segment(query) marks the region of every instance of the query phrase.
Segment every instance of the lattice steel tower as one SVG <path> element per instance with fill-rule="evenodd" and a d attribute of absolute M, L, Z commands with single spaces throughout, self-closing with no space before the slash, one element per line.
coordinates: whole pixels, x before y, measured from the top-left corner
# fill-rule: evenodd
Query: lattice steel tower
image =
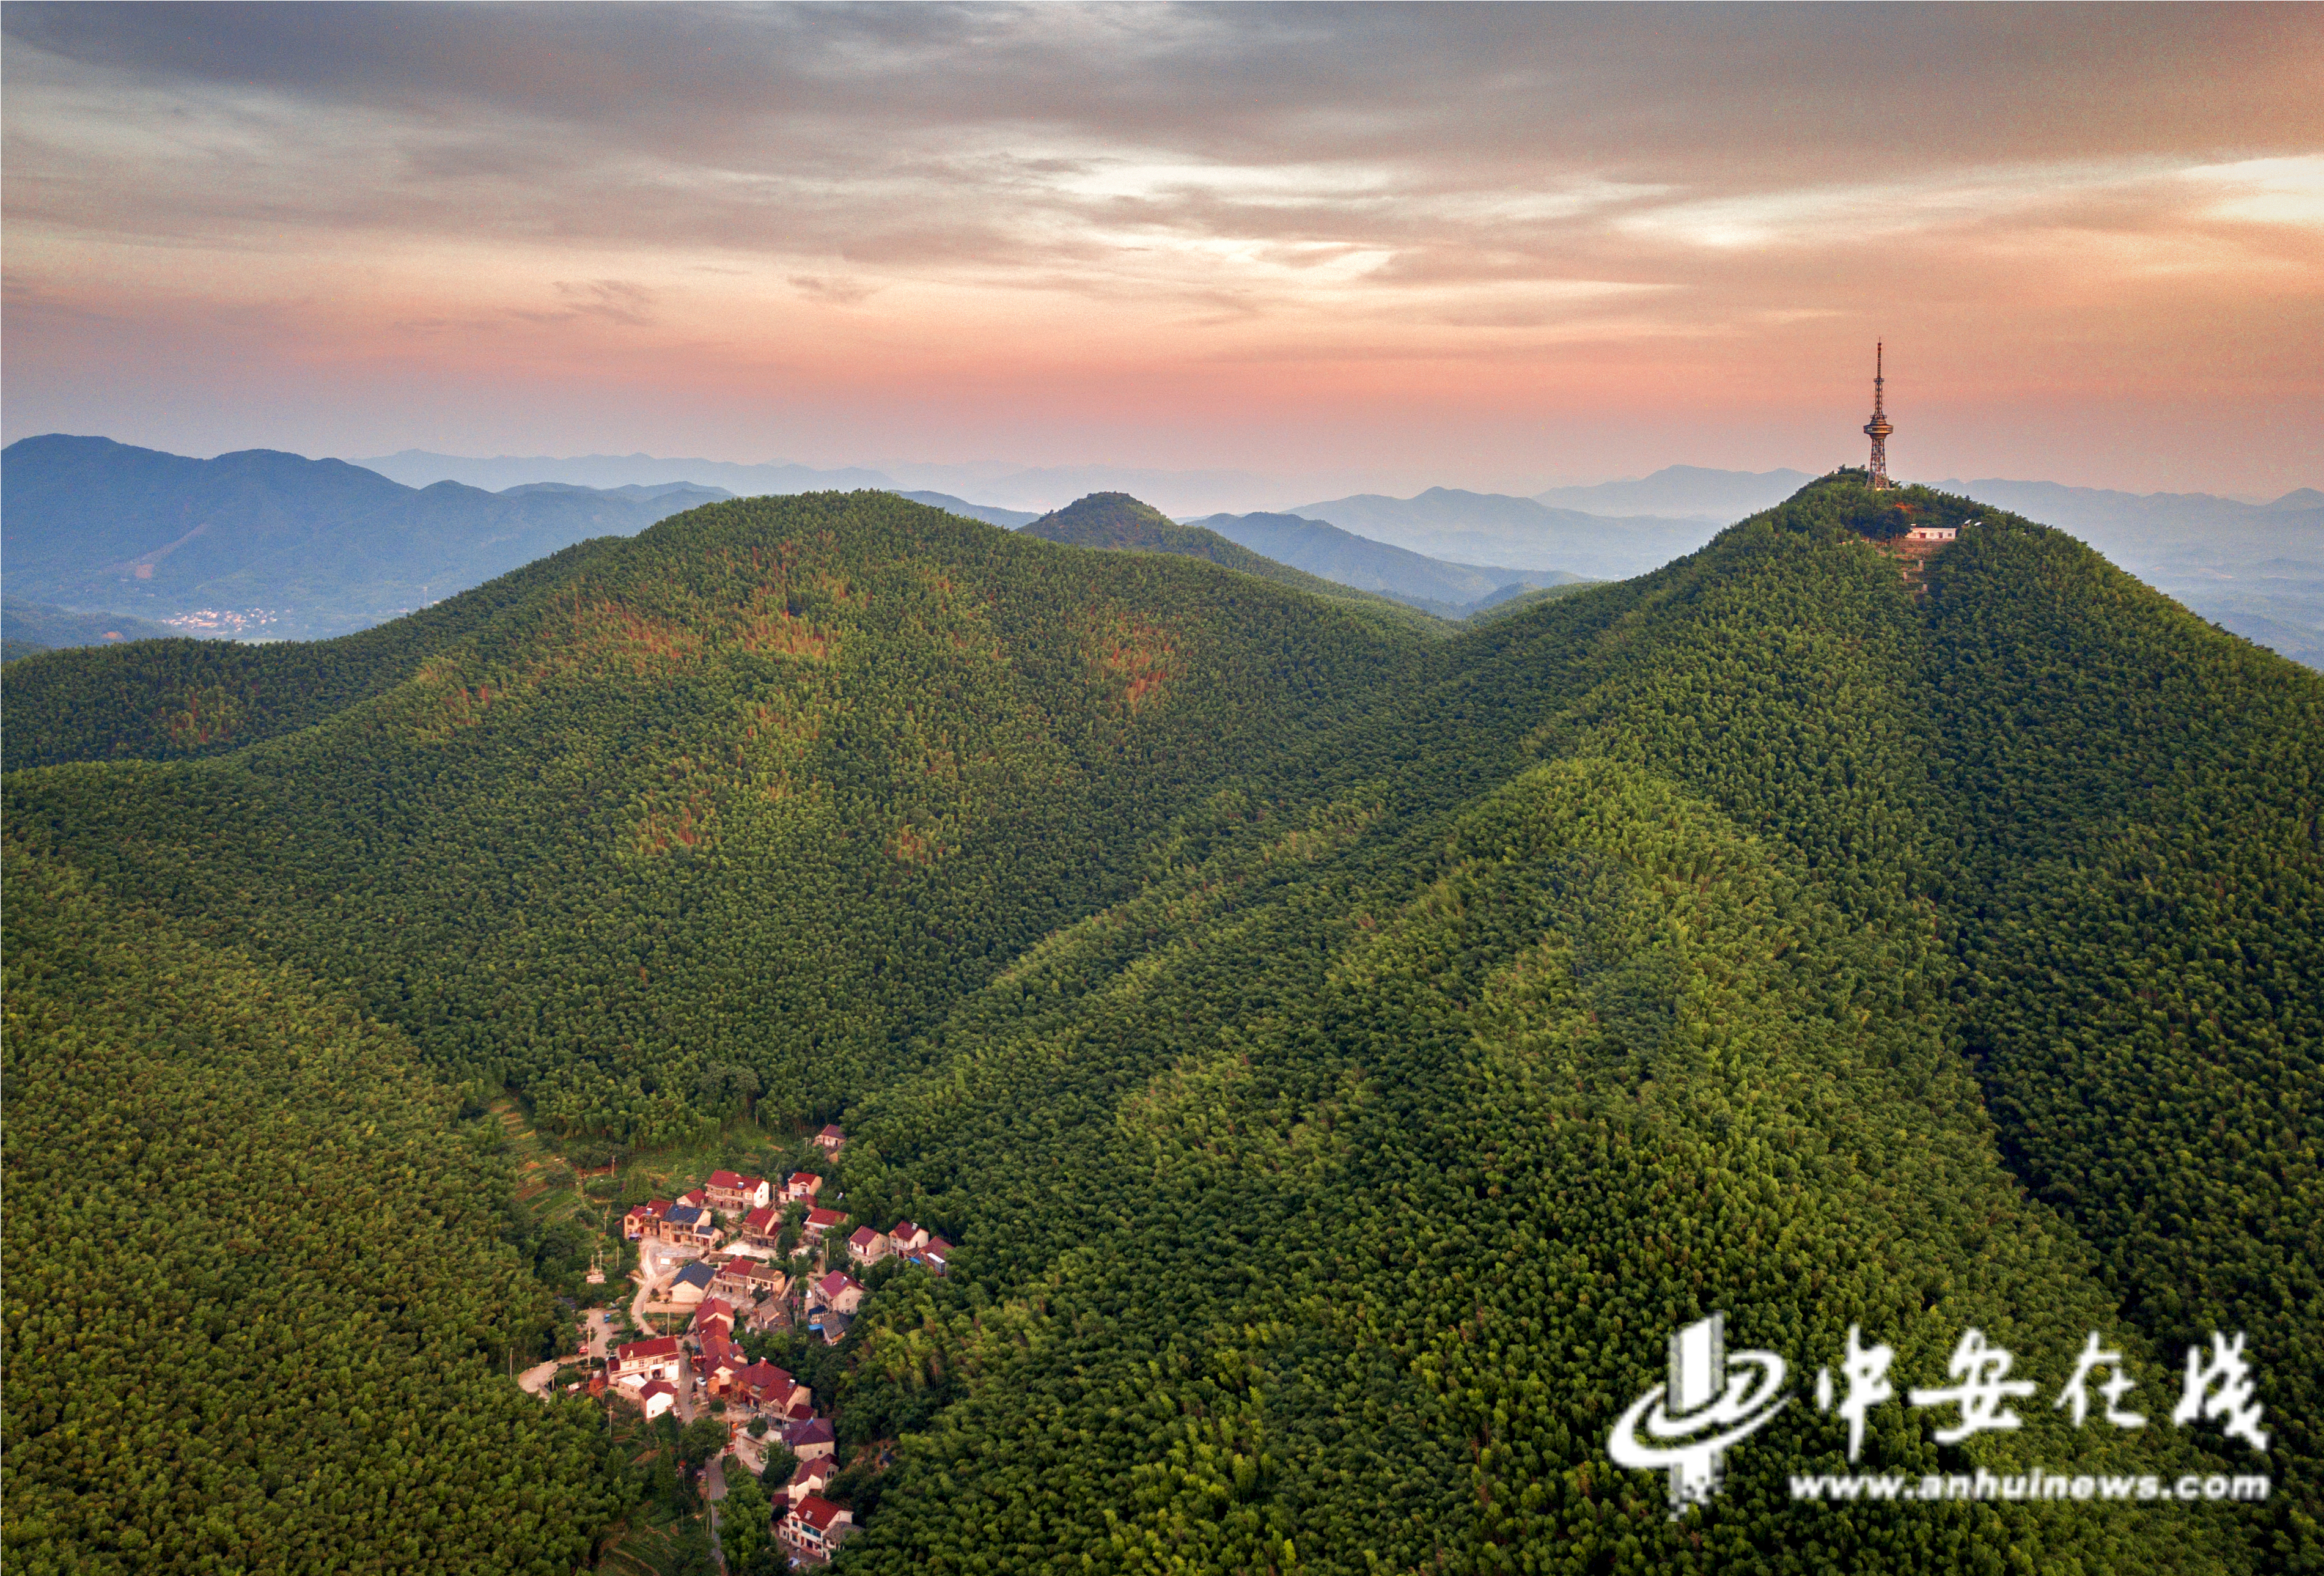
<path fill-rule="evenodd" d="M 1895 429 L 1885 414 L 1883 362 L 1886 346 L 1877 341 L 1876 352 L 1875 407 L 1870 419 L 1862 429 L 1871 440 L 1869 462 L 1869 484 L 1874 490 L 1886 489 L 1892 485 L 1886 472 L 1886 440 Z"/>

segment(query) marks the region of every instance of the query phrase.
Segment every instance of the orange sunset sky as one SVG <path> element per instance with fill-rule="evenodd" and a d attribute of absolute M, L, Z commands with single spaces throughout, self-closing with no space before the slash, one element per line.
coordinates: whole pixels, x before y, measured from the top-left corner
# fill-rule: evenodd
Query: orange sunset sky
<path fill-rule="evenodd" d="M 1849 8 L 168 7 L 8 5 L 5 12 L 5 436 L 65 429 L 199 455 L 260 446 L 320 455 L 643 452 L 820 465 L 991 461 L 1245 469 L 1278 481 L 1281 502 L 1361 488 L 1527 491 L 1688 464 L 1756 469 L 1860 463 L 1873 340 L 1886 338 L 1900 476 L 2044 478 L 2087 485 L 2268 496 L 2324 478 L 2324 10 L 2315 6 Z"/>

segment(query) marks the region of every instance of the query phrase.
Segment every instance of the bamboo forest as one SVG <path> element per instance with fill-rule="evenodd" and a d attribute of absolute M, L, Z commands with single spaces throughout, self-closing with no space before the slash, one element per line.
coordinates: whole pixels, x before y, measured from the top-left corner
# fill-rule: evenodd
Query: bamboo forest
<path fill-rule="evenodd" d="M 807 1505 L 848 1515 L 835 1569 L 891 1576 L 1107 1572 L 2324 1571 L 2324 678 L 2204 622 L 2057 530 L 1962 498 L 1836 471 L 1657 571 L 1450 622 L 1290 570 L 1116 494 L 1017 533 L 878 492 L 736 499 L 573 548 L 394 622 L 326 642 L 141 641 L 27 655 L 5 665 L 5 1562 L 23 1573 L 775 1570 L 812 1556 L 790 1482 L 833 1452 Z M 771 1234 L 919 1231 L 950 1255 L 863 1255 L 846 1328 L 737 1330 L 742 1352 L 810 1390 L 833 1438 L 797 1432 L 752 1475 L 728 1459 L 715 1549 L 687 1478 L 725 1439 L 512 1376 L 565 1352 L 582 1308 L 630 1302 L 622 1214 L 716 1167 L 822 1187 Z M 1717 1315 L 1727 1352 L 1779 1359 L 1790 1398 L 1679 1515 L 1671 1474 L 1616 1461 L 1617 1422 L 1676 1369 L 1673 1337 Z M 2265 1500 L 1801 1497 L 1803 1475 L 2033 1476 L 2171 1483 L 2266 1476 Z M 2011 1421 L 1948 1437 L 1932 1401 L 1982 1342 L 2013 1354 Z M 2194 1403 L 2216 1333 L 2254 1378 L 2238 1433 Z M 1892 1359 L 1874 1405 L 1835 1405 L 1858 1342 Z M 2116 1381 L 2084 1416 L 2075 1358 L 2094 1337 Z M 553 1165 L 585 1216 L 526 1181 Z"/>

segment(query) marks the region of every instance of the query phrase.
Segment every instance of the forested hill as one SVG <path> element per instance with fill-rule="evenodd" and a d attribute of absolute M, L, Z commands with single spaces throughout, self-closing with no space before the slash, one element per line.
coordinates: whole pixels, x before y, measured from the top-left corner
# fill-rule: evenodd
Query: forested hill
<path fill-rule="evenodd" d="M 1062 548 L 869 493 L 721 504 L 599 547 L 313 726 L 204 760 L 65 763 L 6 778 L 6 836 L 58 893 L 339 995 L 447 1087 L 515 1090 L 552 1129 L 652 1143 L 748 1113 L 777 1130 L 844 1118 L 840 1177 L 857 1225 L 911 1216 L 961 1245 L 948 1279 L 883 1268 L 840 1354 L 843 1442 L 898 1441 L 896 1463 L 859 1492 L 847 1570 L 2260 1571 L 2318 1564 L 2324 1096 L 2324 680 L 2209 627 L 2053 530 L 1919 488 L 1874 495 L 1842 473 L 1641 579 L 1588 588 L 1440 640 L 1186 556 Z M 1849 1470 L 1846 1424 L 1811 1396 L 1853 1328 L 1895 1350 L 1895 1397 L 1869 1410 L 1860 1471 L 2275 1476 L 2269 1504 L 1794 1503 L 1789 1475 Z M 1614 1466 L 1609 1428 L 1665 1372 L 1669 1333 L 1718 1310 L 1729 1349 L 1783 1355 L 1797 1402 L 1728 1455 L 1720 1496 L 1674 1523 L 1663 1476 Z M 9 1391 L 8 1516 L 77 1561 L 105 1534 L 52 1418 Z M 1908 1408 L 1973 1328 L 2015 1354 L 2022 1428 L 1934 1443 L 1958 1408 Z M 2246 1331 L 2269 1448 L 2171 1421 L 2188 1346 Z M 2052 1404 L 2090 1332 L 2119 1353 L 2146 1427 L 2078 1426 Z M 21 1092 L 8 1108 L 10 1181 L 104 1142 L 101 1121 L 25 1120 Z M 11 968 L 85 954 L 50 994 L 96 1002 L 80 972 L 188 970 L 118 946 L 19 938 Z M 9 1329 L 26 1329 L 25 1265 L 60 1278 L 64 1230 L 26 1234 L 9 1213 Z M 105 1012 L 113 1054 L 169 1061 L 166 1013 Z M 1958 524 L 1915 595 L 1891 548 L 1919 522 Z M 198 1492 L 198 1453 L 158 1470 Z M 576 1458 L 564 1503 L 600 1491 Z"/>
<path fill-rule="evenodd" d="M 934 1419 L 851 1560 L 871 1570 L 945 1567 L 1036 1539 L 1099 1563 L 1498 1569 L 2285 1569 L 2316 1559 L 2319 1054 L 2324 982 L 2324 688 L 2308 673 L 2206 626 L 2056 532 L 1916 488 L 1874 496 L 1843 475 L 1644 580 L 1578 594 L 1467 635 L 1395 702 L 1306 753 L 1266 765 L 1185 830 L 1176 872 L 1047 947 L 958 1009 L 916 1074 L 849 1113 L 874 1146 L 846 1176 L 866 1219 L 901 1210 L 977 1247 L 964 1286 L 909 1288 L 878 1309 L 851 1400 L 882 1421 Z M 1793 1505 L 1785 1475 L 1842 1467 L 1838 1421 L 1806 1409 L 1729 1459 L 1725 1498 L 1698 1526 L 1665 1521 L 1659 1482 L 1606 1461 L 1613 1415 L 1662 1376 L 1665 1333 L 1722 1308 L 1730 1348 L 1771 1348 L 1812 1376 L 1858 1323 L 1913 1385 L 1938 1385 L 1966 1328 L 1991 1332 L 2041 1388 L 2019 1432 L 1935 1447 L 1926 1414 L 1877 1407 L 1868 1458 L 1909 1476 L 2080 1461 L 2082 1471 L 2276 1470 L 2276 1502 L 2236 1516 Z M 2165 1424 L 2187 1350 L 2246 1330 L 2267 1404 L 2272 1452 Z M 2119 1342 L 2152 1427 L 2075 1431 L 2050 1406 L 2089 1331 Z M 1878 542 L 1922 522 L 1962 525 L 1917 601 Z"/>
<path fill-rule="evenodd" d="M 7 724 L 0 733 L 0 761 L 7 770 L 80 760 L 193 759 L 224 752 L 312 725 L 404 682 L 435 651 L 457 647 L 505 610 L 567 578 L 592 550 L 585 542 L 416 613 L 333 641 L 258 642 L 143 638 L 124 644 L 39 652 L 7 665 L 0 687 Z"/>
<path fill-rule="evenodd" d="M 773 1111 L 804 1117 L 861 1088 L 891 1040 L 1058 925 L 1125 889 L 1138 841 L 1240 765 L 1358 714 L 1418 644 L 1401 626 L 1185 558 L 1064 548 L 877 493 L 724 502 L 666 521 L 635 539 L 585 545 L 419 619 L 321 647 L 258 648 L 236 672 L 214 677 L 211 648 L 190 643 L 40 656 L 11 668 L 10 739 L 24 756 L 111 756 L 111 764 L 57 766 L 8 779 L 23 828 L 145 892 L 189 881 L 173 900 L 256 946 L 282 949 L 337 978 L 354 966 L 377 1011 L 418 1038 L 439 1068 L 478 1089 L 513 1082 L 553 1128 L 641 1142 L 687 1132 L 745 1098 L 713 1092 L 745 1068 Z M 244 698 L 275 738 L 179 769 L 124 758 L 181 752 L 183 729 L 138 731 L 151 704 L 233 714 Z"/>
<path fill-rule="evenodd" d="M 641 1142 L 691 1137 L 748 1108 L 779 1128 L 877 1083 L 908 1035 L 1040 939 L 1130 889 L 1139 843 L 1235 769 L 1351 717 L 1418 646 L 1408 632 L 1200 562 L 1057 548 L 876 493 L 729 503 L 558 557 L 421 617 L 326 646 L 217 649 L 188 642 L 47 655 L 9 668 L 9 743 L 26 756 L 109 756 L 7 776 L 6 1257 L 8 1371 L 46 1378 L 5 1392 L 5 1502 L 11 1569 L 290 1569 L 356 1562 L 394 1570 L 566 1571 L 635 1488 L 588 1426 L 521 1397 L 501 1375 L 545 1330 L 544 1295 L 501 1242 L 508 1184 L 451 1129 L 505 1082 L 553 1131 Z M 181 739 L 144 728 L 154 698 L 213 704 L 229 687 L 261 742 L 189 761 Z"/>
<path fill-rule="evenodd" d="M 1022 528 L 1024 534 L 1058 543 L 1105 549 L 1170 554 L 1201 558 L 1240 572 L 1320 596 L 1364 607 L 1375 616 L 1386 616 L 1416 628 L 1437 629 L 1436 613 L 1458 613 L 1447 604 L 1416 618 L 1413 604 L 1313 575 L 1263 556 L 1202 526 L 1181 524 L 1127 493 L 1092 493 Z"/>

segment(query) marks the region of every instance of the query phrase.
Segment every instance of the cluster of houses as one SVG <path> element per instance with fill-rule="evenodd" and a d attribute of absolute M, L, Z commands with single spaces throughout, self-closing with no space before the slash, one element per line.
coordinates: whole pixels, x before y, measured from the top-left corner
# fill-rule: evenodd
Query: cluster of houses
<path fill-rule="evenodd" d="M 800 1291 L 807 1328 L 835 1344 L 844 1335 L 866 1290 L 824 1250 L 825 1274 L 791 1276 L 777 1267 L 788 1212 L 802 1204 L 807 1211 L 788 1259 L 814 1257 L 848 1217 L 822 1203 L 824 1177 L 799 1170 L 779 1183 L 720 1169 L 700 1187 L 673 1200 L 651 1200 L 627 1212 L 622 1226 L 628 1241 L 656 1243 L 687 1259 L 663 1295 L 667 1302 L 694 1310 L 685 1333 L 622 1344 L 589 1389 L 616 1387 L 635 1397 L 650 1421 L 678 1405 L 689 1360 L 707 1396 L 725 1403 L 725 1415 L 738 1429 L 752 1418 L 763 1419 L 799 1462 L 777 1508 L 776 1535 L 796 1562 L 825 1562 L 855 1527 L 851 1510 L 821 1496 L 836 1470 L 834 1424 L 816 1415 L 812 1390 L 771 1362 L 749 1360 L 737 1342 L 737 1328 L 763 1329 L 779 1321 L 793 1290 Z M 845 1242 L 850 1267 L 862 1268 L 895 1256 L 940 1275 L 948 1271 L 952 1245 L 907 1220 L 885 1232 L 860 1228 Z M 846 1139 L 836 1125 L 825 1128 L 814 1140 L 826 1156 L 836 1157 Z M 719 1222 L 722 1215 L 734 1223 L 731 1239 Z"/>
<path fill-rule="evenodd" d="M 676 1405 L 683 1362 L 689 1357 L 708 1396 L 725 1402 L 727 1420 L 737 1428 L 752 1416 L 775 1425 L 775 1435 L 798 1463 L 784 1488 L 785 1503 L 779 1508 L 775 1533 L 797 1560 L 825 1562 L 855 1527 L 852 1512 L 818 1494 L 835 1473 L 835 1430 L 830 1419 L 816 1415 L 813 1391 L 775 1363 L 749 1359 L 734 1341 L 734 1309 L 714 1296 L 699 1304 L 684 1336 L 660 1337 L 620 1346 L 609 1366 L 611 1382 L 634 1390 L 650 1421 Z"/>
<path fill-rule="evenodd" d="M 907 1220 L 883 1233 L 862 1227 L 849 1238 L 847 1246 L 851 1260 L 867 1266 L 894 1255 L 941 1275 L 947 1271 L 953 1247 L 945 1240 Z"/>
<path fill-rule="evenodd" d="M 798 1239 L 788 1254 L 794 1260 L 816 1256 L 832 1230 L 846 1223 L 845 1212 L 819 1203 L 825 1178 L 806 1171 L 794 1172 L 778 1189 L 770 1181 L 721 1170 L 702 1186 L 674 1200 L 653 1200 L 632 1208 L 623 1220 L 624 1236 L 632 1241 L 650 1240 L 696 1257 L 676 1275 L 665 1298 L 684 1308 L 715 1295 L 749 1310 L 752 1328 L 763 1328 L 791 1286 L 790 1278 L 766 1260 L 780 1252 L 786 1211 L 807 1205 Z M 895 1256 L 941 1276 L 948 1271 L 953 1245 L 907 1220 L 885 1232 L 861 1227 L 846 1241 L 848 1259 L 858 1267 Z M 862 1287 L 844 1273 L 834 1272 L 807 1285 L 809 1325 L 835 1343 L 861 1300 Z M 741 1216 L 736 1236 L 729 1247 L 715 1217 L 721 1212 Z"/>
<path fill-rule="evenodd" d="M 719 1212 L 733 1215 L 765 1210 L 772 1198 L 769 1181 L 722 1170 L 714 1172 L 706 1184 L 674 1200 L 653 1200 L 631 1209 L 623 1218 L 623 1235 L 628 1241 L 654 1240 L 682 1249 L 710 1249 L 724 1239 L 716 1219 Z"/>

